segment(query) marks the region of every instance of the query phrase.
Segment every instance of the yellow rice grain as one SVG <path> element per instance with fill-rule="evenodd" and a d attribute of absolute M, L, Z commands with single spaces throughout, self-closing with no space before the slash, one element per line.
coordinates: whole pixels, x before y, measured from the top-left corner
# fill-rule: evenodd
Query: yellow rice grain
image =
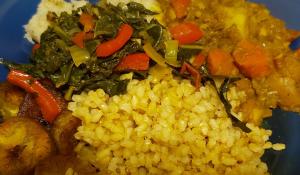
<path fill-rule="evenodd" d="M 272 132 L 248 123 L 247 125 L 251 130 L 250 134 L 243 132 L 238 128 L 233 127 L 231 121 L 227 116 L 223 105 L 219 99 L 218 95 L 213 87 L 209 85 L 203 86 L 197 91 L 188 80 L 180 80 L 173 77 L 170 70 L 166 68 L 154 67 L 147 79 L 140 81 L 132 79 L 128 85 L 127 94 L 110 97 L 100 89 L 95 91 L 85 92 L 79 95 L 74 95 L 68 107 L 76 117 L 83 121 L 75 136 L 80 142 L 75 150 L 80 157 L 92 163 L 100 169 L 100 174 L 200 174 L 207 175 L 211 174 L 246 175 L 268 174 L 267 167 L 260 159 L 266 149 L 272 148 L 276 150 L 285 149 L 283 144 L 273 144 L 268 141 Z M 245 94 L 233 88 L 229 91 L 228 96 L 233 107 L 237 106 L 244 100 Z"/>

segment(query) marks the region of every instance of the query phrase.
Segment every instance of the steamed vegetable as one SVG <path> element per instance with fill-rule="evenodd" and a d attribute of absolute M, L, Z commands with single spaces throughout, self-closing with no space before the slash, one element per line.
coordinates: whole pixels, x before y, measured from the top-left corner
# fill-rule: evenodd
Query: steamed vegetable
<path fill-rule="evenodd" d="M 98 57 L 106 57 L 110 56 L 122 48 L 127 42 L 131 37 L 133 33 L 133 29 L 130 25 L 126 24 L 121 25 L 121 26 L 117 35 L 114 39 L 107 41 L 98 45 L 97 48 L 96 53 Z"/>
<path fill-rule="evenodd" d="M 182 66 L 182 67 L 180 71 L 181 74 L 183 74 L 187 71 L 192 77 L 194 82 L 195 88 L 198 89 L 200 88 L 201 76 L 199 71 L 189 64 L 185 62 Z"/>
<path fill-rule="evenodd" d="M 34 93 L 38 96 L 36 98 L 38 105 L 39 105 L 44 118 L 50 123 L 54 121 L 54 120 L 61 111 L 61 109 L 58 103 L 53 96 L 46 88 L 41 85 L 42 84 L 29 75 L 22 72 L 21 71 L 11 70 L 8 75 L 7 78 L 8 82 L 9 82 L 24 89 L 26 91 L 30 93 Z"/>
<path fill-rule="evenodd" d="M 246 124 L 241 121 L 234 116 L 231 111 L 232 107 L 227 98 L 227 91 L 229 90 L 229 86 L 230 86 L 236 81 L 240 79 L 238 78 L 225 78 L 220 88 L 219 93 L 220 98 L 222 102 L 223 103 L 227 114 L 230 118 L 232 122 L 233 126 L 238 127 L 245 132 L 248 133 L 251 131 L 246 125 Z"/>
<path fill-rule="evenodd" d="M 169 40 L 165 42 L 166 49 L 165 54 L 165 56 L 166 62 L 172 66 L 176 67 L 180 67 L 181 66 L 177 59 L 178 49 L 179 42 L 176 40 Z"/>
<path fill-rule="evenodd" d="M 84 42 L 85 36 L 85 32 L 79 32 L 75 34 L 72 38 L 72 42 L 76 45 L 81 48 L 84 48 Z"/>
<path fill-rule="evenodd" d="M 74 61 L 75 66 L 79 67 L 82 64 L 87 62 L 90 58 L 90 54 L 86 48 L 81 48 L 77 46 L 73 46 L 69 48 L 70 53 L 72 57 L 73 63 Z"/>
<path fill-rule="evenodd" d="M 9 64 L 5 63 L 12 70 L 19 70 L 37 79 L 50 79 L 57 88 L 65 93 L 66 99 L 70 99 L 70 95 L 85 90 L 92 90 L 101 88 L 110 95 L 125 93 L 128 80 L 120 80 L 120 76 L 126 71 L 134 71 L 134 77 L 145 78 L 150 67 L 154 63 L 164 66 L 170 65 L 173 68 L 180 68 L 184 62 L 188 62 L 191 57 L 197 54 L 201 51 L 202 47 L 198 45 L 181 45 L 184 44 L 190 44 L 200 39 L 203 33 L 198 26 L 190 22 L 179 23 L 176 30 L 172 33 L 175 40 L 171 40 L 165 27 L 163 26 L 154 19 L 149 20 L 149 16 L 158 14 L 145 8 L 142 4 L 131 2 L 127 4 L 120 4 L 116 6 L 104 3 L 97 6 L 89 4 L 75 11 L 71 14 L 63 13 L 59 16 L 54 13 L 49 12 L 48 17 L 51 26 L 41 35 L 40 46 L 31 57 L 31 63 L 26 65 Z M 182 28 L 184 32 L 180 33 Z"/>
<path fill-rule="evenodd" d="M 61 92 L 68 93 L 77 93 L 83 90 L 102 88 L 110 95 L 120 94 L 125 92 L 128 81 L 119 79 L 123 72 L 116 71 L 116 67 L 124 57 L 131 54 L 145 52 L 141 46 L 148 41 L 153 46 L 155 51 L 164 54 L 164 48 L 165 28 L 154 19 L 147 20 L 149 16 L 158 14 L 145 8 L 142 4 L 131 2 L 127 4 L 120 4 L 116 6 L 109 4 L 94 5 L 88 4 L 74 11 L 70 14 L 64 12 L 59 16 L 50 12 L 48 16 L 50 27 L 42 34 L 39 49 L 36 49 L 30 60 L 30 64 L 22 65 L 8 63 L 0 60 L 0 64 L 5 64 L 11 69 L 20 70 L 29 74 L 38 79 L 50 79 Z M 97 58 L 99 55 L 102 59 Z"/>
<path fill-rule="evenodd" d="M 149 69 L 149 60 L 150 60 L 147 54 L 143 53 L 133 53 L 135 54 L 130 54 L 123 58 L 119 64 L 117 65 L 116 70 L 119 71 L 127 71 L 131 70 L 136 71 L 145 71 Z"/>
<path fill-rule="evenodd" d="M 193 66 L 198 69 L 203 65 L 205 64 L 206 59 L 204 55 L 200 53 L 199 55 L 198 53 L 197 57 L 196 55 L 192 63 Z"/>
<path fill-rule="evenodd" d="M 80 16 L 79 21 L 84 27 L 84 32 L 88 32 L 92 30 L 93 29 L 95 24 L 94 25 L 93 16 L 90 16 L 92 15 L 86 13 L 82 13 Z"/>
<path fill-rule="evenodd" d="M 174 39 L 179 41 L 179 44 L 190 44 L 195 42 L 199 40 L 203 35 L 203 33 L 199 26 L 194 23 L 190 22 L 182 22 L 184 23 L 180 23 L 170 28 L 170 31 Z"/>
<path fill-rule="evenodd" d="M 233 59 L 230 54 L 220 49 L 213 49 L 209 51 L 209 53 L 207 61 L 209 70 L 212 75 L 219 76 L 234 76 L 238 74 L 238 70 L 235 66 L 233 62 Z"/>
<path fill-rule="evenodd" d="M 240 70 L 244 75 L 250 78 L 254 78 L 263 77 L 269 75 L 271 72 L 272 64 L 268 55 L 264 49 L 260 46 L 257 44 L 250 41 L 248 41 L 244 40 L 244 41 L 239 42 L 233 54 L 234 55 L 234 59 Z"/>
<path fill-rule="evenodd" d="M 143 47 L 144 50 L 148 56 L 158 64 L 158 65 L 166 67 L 164 66 L 166 66 L 164 58 L 154 49 L 150 43 L 146 43 Z"/>

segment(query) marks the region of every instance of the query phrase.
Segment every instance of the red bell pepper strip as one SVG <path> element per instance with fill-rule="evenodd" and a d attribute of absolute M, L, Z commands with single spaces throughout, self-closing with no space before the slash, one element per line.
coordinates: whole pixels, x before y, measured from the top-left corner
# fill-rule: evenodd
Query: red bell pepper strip
<path fill-rule="evenodd" d="M 76 45 L 81 48 L 84 48 L 84 42 L 85 36 L 85 32 L 81 31 L 83 32 L 79 32 L 75 34 L 72 38 L 72 42 Z"/>
<path fill-rule="evenodd" d="M 38 43 L 34 44 L 34 46 L 32 48 L 32 53 L 34 54 L 36 50 L 40 48 L 41 45 Z"/>
<path fill-rule="evenodd" d="M 40 84 L 40 82 L 35 79 L 31 76 L 21 71 L 15 70 L 11 70 L 8 75 L 7 78 L 8 82 L 22 88 L 29 93 L 33 93 L 37 94 L 37 95 L 36 99 L 45 120 L 49 122 L 51 124 L 61 111 L 62 110 L 53 95 L 44 87 Z"/>
<path fill-rule="evenodd" d="M 94 34 L 93 32 L 89 32 L 87 33 L 83 31 L 76 33 L 72 38 L 72 42 L 79 47 L 82 48 L 84 47 L 84 41 L 86 40 L 90 40 L 94 38 Z"/>
<path fill-rule="evenodd" d="M 123 47 L 131 37 L 133 33 L 133 29 L 130 25 L 126 24 L 121 25 L 121 26 L 117 35 L 115 38 L 105 42 L 98 45 L 96 51 L 96 55 L 99 57 L 107 57 L 113 54 Z"/>
<path fill-rule="evenodd" d="M 191 22 L 185 22 L 177 24 L 173 27 L 170 28 L 170 30 L 171 34 L 174 39 L 179 41 L 179 44 L 189 44 L 193 43 L 197 41 L 203 36 L 203 32 L 199 27 L 199 26 Z"/>
<path fill-rule="evenodd" d="M 187 14 L 188 7 L 191 1 L 192 0 L 171 0 L 171 4 L 175 12 L 177 18 L 179 19 L 185 17 Z"/>
<path fill-rule="evenodd" d="M 135 54 L 130 54 L 124 57 L 121 61 L 117 66 L 115 70 L 120 71 L 132 70 L 139 71 L 144 71 L 149 69 L 149 63 L 150 59 L 148 55 L 144 53 L 133 53 Z"/>
<path fill-rule="evenodd" d="M 192 63 L 193 67 L 196 67 L 194 68 L 199 69 L 201 65 L 203 65 L 205 62 L 205 56 L 204 55 L 200 53 L 201 54 L 198 54 L 195 58 Z"/>
<path fill-rule="evenodd" d="M 95 24 L 93 20 L 93 16 L 89 14 L 85 13 L 82 13 L 80 17 L 79 21 L 84 27 L 84 32 L 88 32 L 92 30 L 94 28 Z"/>
<path fill-rule="evenodd" d="M 200 87 L 201 76 L 199 72 L 199 71 L 189 64 L 185 62 L 184 64 L 183 62 L 183 64 L 180 71 L 181 74 L 185 73 L 186 71 L 190 74 L 192 75 L 194 81 L 194 85 L 196 89 L 199 89 Z"/>

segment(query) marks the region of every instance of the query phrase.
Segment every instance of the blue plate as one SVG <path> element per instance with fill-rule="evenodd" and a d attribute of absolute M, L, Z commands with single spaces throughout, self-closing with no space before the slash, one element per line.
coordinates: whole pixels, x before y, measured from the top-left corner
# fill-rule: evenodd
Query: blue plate
<path fill-rule="evenodd" d="M 23 25 L 27 23 L 31 16 L 35 12 L 38 2 L 41 0 L 1 0 L 0 11 L 0 57 L 7 58 L 16 62 L 23 63 L 28 61 L 28 55 L 30 54 L 32 45 L 23 38 L 24 34 Z M 294 113 L 284 112 L 280 110 L 274 110 L 272 118 L 267 120 L 267 125 L 273 130 L 273 134 L 271 138 L 272 142 L 281 142 L 286 143 L 287 149 L 281 152 L 277 152 L 268 150 L 262 158 L 267 162 L 270 172 L 275 175 L 295 175 L 300 174 L 300 149 L 298 149 L 298 144 L 300 147 L 300 116 Z M 266 4 L 271 10 L 273 15 L 285 20 L 289 28 L 300 30 L 300 0 L 253 0 L 253 1 Z M 0 66 L 0 81 L 4 81 L 6 76 L 7 71 L 4 67 Z"/>

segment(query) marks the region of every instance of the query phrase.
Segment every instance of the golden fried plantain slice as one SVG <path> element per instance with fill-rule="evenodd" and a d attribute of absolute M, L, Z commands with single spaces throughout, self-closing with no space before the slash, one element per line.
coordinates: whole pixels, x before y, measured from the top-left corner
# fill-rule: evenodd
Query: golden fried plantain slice
<path fill-rule="evenodd" d="M 4 123 L 0 124 L 0 175 L 23 175 L 27 174 L 37 165 L 39 161 L 43 160 L 51 154 L 53 149 L 53 145 L 49 136 L 47 132 L 35 121 L 31 119 L 27 118 L 20 118 L 15 117 L 5 121 Z"/>
<path fill-rule="evenodd" d="M 81 160 L 74 155 L 56 155 L 48 158 L 43 161 L 36 166 L 35 170 L 34 175 L 65 175 L 67 171 L 71 174 L 84 175 L 95 175 L 98 173 L 97 169 L 87 162 Z"/>
<path fill-rule="evenodd" d="M 77 131 L 77 127 L 81 124 L 81 122 L 78 118 L 74 117 L 70 111 L 63 111 L 57 118 L 54 122 L 53 126 L 51 130 L 52 137 L 53 137 L 56 144 L 59 152 L 62 154 L 68 154 L 72 153 L 74 148 L 77 144 L 79 142 L 75 139 L 74 135 Z"/>
<path fill-rule="evenodd" d="M 0 116 L 1 114 L 4 118 L 4 120 L 12 117 L 17 116 L 21 102 L 22 102 L 25 95 L 25 92 L 17 87 L 12 85 L 8 83 L 0 83 Z"/>

